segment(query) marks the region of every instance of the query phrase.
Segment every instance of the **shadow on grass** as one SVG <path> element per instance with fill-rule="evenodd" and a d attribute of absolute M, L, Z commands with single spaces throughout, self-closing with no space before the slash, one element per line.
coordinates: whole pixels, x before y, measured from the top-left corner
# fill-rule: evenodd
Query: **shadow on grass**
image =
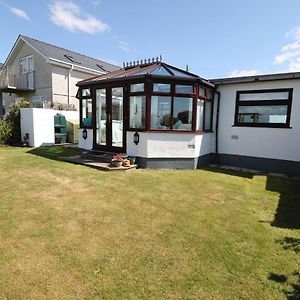
<path fill-rule="evenodd" d="M 28 151 L 27 152 L 27 153 L 38 156 L 58 161 L 63 161 L 65 157 L 75 156 L 79 154 L 79 149 L 75 146 L 55 145 L 57 146 L 43 147 L 35 148 Z"/>
<path fill-rule="evenodd" d="M 299 182 L 291 180 L 288 180 L 271 176 L 268 176 L 266 186 L 266 190 L 273 191 L 280 193 L 279 200 L 274 219 L 271 223 L 272 226 L 281 228 L 292 229 L 300 229 L 300 193 Z"/>
<path fill-rule="evenodd" d="M 250 172 L 243 172 L 238 170 L 228 169 L 217 167 L 204 167 L 206 168 L 201 168 L 201 169 L 212 172 L 217 173 L 219 173 L 227 175 L 240 177 L 252 179 L 254 176 L 259 174 L 260 173 Z"/>

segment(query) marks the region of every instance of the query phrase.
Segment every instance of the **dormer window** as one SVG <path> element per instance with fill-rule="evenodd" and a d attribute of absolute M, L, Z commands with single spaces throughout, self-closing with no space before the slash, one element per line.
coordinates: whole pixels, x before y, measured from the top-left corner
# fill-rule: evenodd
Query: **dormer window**
<path fill-rule="evenodd" d="M 72 62 L 77 64 L 81 64 L 82 63 L 77 60 L 72 56 L 68 55 L 63 55 Z"/>

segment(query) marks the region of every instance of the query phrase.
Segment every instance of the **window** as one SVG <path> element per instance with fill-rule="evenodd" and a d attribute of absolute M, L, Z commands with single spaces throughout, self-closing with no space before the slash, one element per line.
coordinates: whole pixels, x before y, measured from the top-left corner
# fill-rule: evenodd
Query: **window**
<path fill-rule="evenodd" d="M 22 74 L 33 72 L 34 68 L 33 61 L 33 56 L 31 55 L 29 56 L 20 58 L 19 60 L 20 72 Z"/>
<path fill-rule="evenodd" d="M 199 97 L 197 101 L 197 113 L 196 130 L 203 131 L 211 131 L 212 129 L 213 107 L 213 101 L 214 93 L 211 89 L 204 87 L 200 86 L 202 87 L 199 87 Z"/>
<path fill-rule="evenodd" d="M 171 85 L 170 84 L 158 83 L 154 83 L 153 86 L 153 91 L 155 92 L 166 93 L 170 93 L 171 87 Z"/>
<path fill-rule="evenodd" d="M 179 97 L 174 97 L 173 112 L 173 129 L 178 130 L 191 130 L 192 128 L 192 120 L 193 102 L 193 98 Z"/>
<path fill-rule="evenodd" d="M 146 125 L 146 97 L 144 96 L 131 96 L 129 102 L 130 102 L 129 107 L 129 112 L 130 118 L 129 123 L 129 127 L 133 129 L 145 129 Z"/>
<path fill-rule="evenodd" d="M 292 89 L 282 89 L 278 90 L 271 90 L 249 91 L 238 91 L 237 94 L 236 104 L 235 123 L 236 126 L 272 127 L 289 127 L 292 96 Z"/>
<path fill-rule="evenodd" d="M 81 113 L 82 111 L 81 118 L 81 127 L 91 127 L 92 125 L 92 99 L 82 99 L 81 102 Z"/>
<path fill-rule="evenodd" d="M 144 92 L 144 83 L 140 83 L 136 84 L 131 84 L 130 87 L 130 91 L 131 93 L 140 92 Z"/>
<path fill-rule="evenodd" d="M 198 99 L 197 102 L 197 115 L 196 130 L 204 131 L 203 130 L 203 120 L 204 104 L 204 100 L 202 99 Z"/>
<path fill-rule="evenodd" d="M 82 95 L 83 97 L 90 96 L 90 89 L 82 89 Z"/>
<path fill-rule="evenodd" d="M 193 86 L 191 85 L 176 85 L 176 93 L 185 93 L 190 94 L 194 92 Z"/>
<path fill-rule="evenodd" d="M 167 96 L 152 96 L 151 99 L 151 121 L 150 128 L 153 129 L 170 129 L 171 118 L 171 97 Z"/>

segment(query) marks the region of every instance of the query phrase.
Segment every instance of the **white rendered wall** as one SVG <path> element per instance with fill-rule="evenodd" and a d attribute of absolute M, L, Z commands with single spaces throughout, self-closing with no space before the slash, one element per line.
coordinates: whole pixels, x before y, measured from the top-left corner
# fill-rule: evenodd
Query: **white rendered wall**
<path fill-rule="evenodd" d="M 89 150 L 93 149 L 93 129 L 86 129 L 87 131 L 87 139 L 83 139 L 82 136 L 82 131 L 85 129 L 79 129 L 78 147 L 82 149 Z"/>
<path fill-rule="evenodd" d="M 219 153 L 224 154 L 242 155 L 256 157 L 296 161 L 300 161 L 300 80 L 277 80 L 279 81 L 235 84 L 228 84 L 219 86 L 217 90 L 221 92 L 221 100 L 219 116 Z M 236 92 L 240 90 L 278 89 L 279 88 L 293 88 L 293 95 L 291 116 L 290 129 L 282 128 L 237 127 L 233 127 L 235 110 Z M 238 139 L 232 139 L 233 135 L 238 137 Z"/>
<path fill-rule="evenodd" d="M 27 132 L 29 135 L 29 146 L 34 147 L 45 146 L 49 146 L 55 144 L 54 131 L 54 115 L 59 113 L 65 116 L 67 121 L 68 120 L 70 121 L 79 119 L 79 115 L 78 111 L 61 111 L 49 109 L 31 108 L 21 108 L 21 137 L 23 138 Z"/>
<path fill-rule="evenodd" d="M 213 133 L 198 134 L 200 135 L 186 133 L 175 133 L 143 132 L 139 132 L 139 144 L 135 145 L 133 141 L 133 136 L 135 132 L 127 132 L 127 154 L 138 157 L 151 158 L 194 158 L 213 152 L 212 145 Z"/>

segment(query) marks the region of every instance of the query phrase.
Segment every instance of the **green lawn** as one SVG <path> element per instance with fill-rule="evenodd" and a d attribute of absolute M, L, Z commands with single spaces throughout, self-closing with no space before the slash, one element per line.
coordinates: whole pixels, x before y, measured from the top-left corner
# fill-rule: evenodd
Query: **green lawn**
<path fill-rule="evenodd" d="M 125 173 L 103 172 L 60 161 L 58 157 L 74 153 L 76 149 L 72 148 L 56 147 L 33 150 L 22 148 L 0 147 L 0 299 L 287 299 L 300 299 L 300 289 L 300 182 L 279 178 L 214 170 L 181 171 L 177 170 L 141 170 Z"/>

